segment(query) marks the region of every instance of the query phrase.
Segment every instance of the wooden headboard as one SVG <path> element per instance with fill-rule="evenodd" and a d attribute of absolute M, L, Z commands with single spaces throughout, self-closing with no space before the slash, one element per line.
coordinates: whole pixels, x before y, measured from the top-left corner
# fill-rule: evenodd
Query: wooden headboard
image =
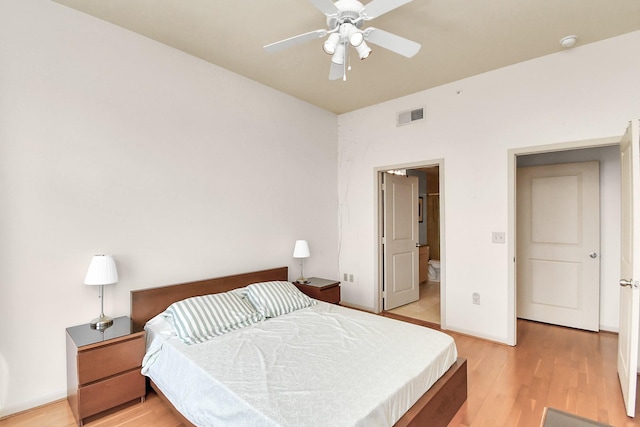
<path fill-rule="evenodd" d="M 148 320 L 165 310 L 172 303 L 186 298 L 208 294 L 219 293 L 246 286 L 252 283 L 267 281 L 288 281 L 288 267 L 281 267 L 272 269 L 252 272 L 229 276 L 171 285 L 131 291 L 131 320 L 134 331 L 141 331 Z"/>

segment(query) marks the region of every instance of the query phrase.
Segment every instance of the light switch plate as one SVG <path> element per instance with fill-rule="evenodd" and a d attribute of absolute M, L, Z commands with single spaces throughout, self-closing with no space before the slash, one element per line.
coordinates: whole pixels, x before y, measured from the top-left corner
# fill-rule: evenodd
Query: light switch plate
<path fill-rule="evenodd" d="M 492 243 L 505 243 L 505 233 L 503 232 L 493 232 L 492 235 Z"/>

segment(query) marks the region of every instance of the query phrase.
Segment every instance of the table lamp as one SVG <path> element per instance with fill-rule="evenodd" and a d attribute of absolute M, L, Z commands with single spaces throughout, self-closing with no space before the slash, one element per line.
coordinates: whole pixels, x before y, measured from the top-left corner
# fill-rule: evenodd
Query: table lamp
<path fill-rule="evenodd" d="M 310 253 L 308 244 L 306 240 L 296 240 L 293 253 L 293 258 L 299 258 L 300 260 L 301 275 L 295 282 L 302 284 L 306 284 L 310 282 L 304 277 L 303 270 L 303 262 L 304 258 L 310 257 Z"/>
<path fill-rule="evenodd" d="M 118 275 L 114 259 L 109 255 L 95 255 L 92 259 L 84 281 L 85 285 L 96 285 L 100 286 L 99 291 L 99 297 L 101 301 L 101 307 L 100 316 L 92 320 L 90 323 L 91 328 L 99 330 L 103 330 L 109 327 L 113 324 L 113 318 L 104 315 L 104 285 L 114 284 L 118 282 Z"/>

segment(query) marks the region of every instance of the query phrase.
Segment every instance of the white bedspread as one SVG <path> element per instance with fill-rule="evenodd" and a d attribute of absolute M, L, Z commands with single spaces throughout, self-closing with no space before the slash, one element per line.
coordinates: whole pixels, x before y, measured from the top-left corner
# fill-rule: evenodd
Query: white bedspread
<path fill-rule="evenodd" d="M 314 306 L 256 324 L 190 347 L 148 326 L 148 353 L 143 364 L 143 373 L 150 377 L 180 412 L 196 426 L 278 426 L 283 427 L 392 426 L 456 360 L 457 352 L 453 338 L 434 330 L 334 305 L 319 302 Z"/>

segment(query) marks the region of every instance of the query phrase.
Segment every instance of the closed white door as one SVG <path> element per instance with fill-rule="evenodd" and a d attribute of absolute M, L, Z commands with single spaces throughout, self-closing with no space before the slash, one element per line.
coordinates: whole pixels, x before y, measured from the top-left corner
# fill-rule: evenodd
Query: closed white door
<path fill-rule="evenodd" d="M 519 318 L 595 331 L 599 330 L 599 292 L 600 288 L 599 235 L 599 162 L 583 162 L 576 163 L 518 168 L 517 173 L 517 314 Z"/>
<path fill-rule="evenodd" d="M 418 241 L 418 178 L 413 176 L 402 176 L 383 173 L 383 217 L 383 251 L 384 285 L 383 292 L 384 310 L 388 310 L 419 300 L 419 254 L 417 245 Z"/>
<path fill-rule="evenodd" d="M 638 282 L 640 278 L 640 229 L 634 225 L 638 223 L 640 212 L 640 189 L 638 183 L 640 176 L 639 156 L 640 152 L 638 120 L 631 123 L 620 144 L 621 157 L 621 271 L 619 340 L 617 364 L 617 369 L 628 417 L 634 417 L 635 413 L 638 358 L 638 339 L 640 315 L 640 310 Z"/>

